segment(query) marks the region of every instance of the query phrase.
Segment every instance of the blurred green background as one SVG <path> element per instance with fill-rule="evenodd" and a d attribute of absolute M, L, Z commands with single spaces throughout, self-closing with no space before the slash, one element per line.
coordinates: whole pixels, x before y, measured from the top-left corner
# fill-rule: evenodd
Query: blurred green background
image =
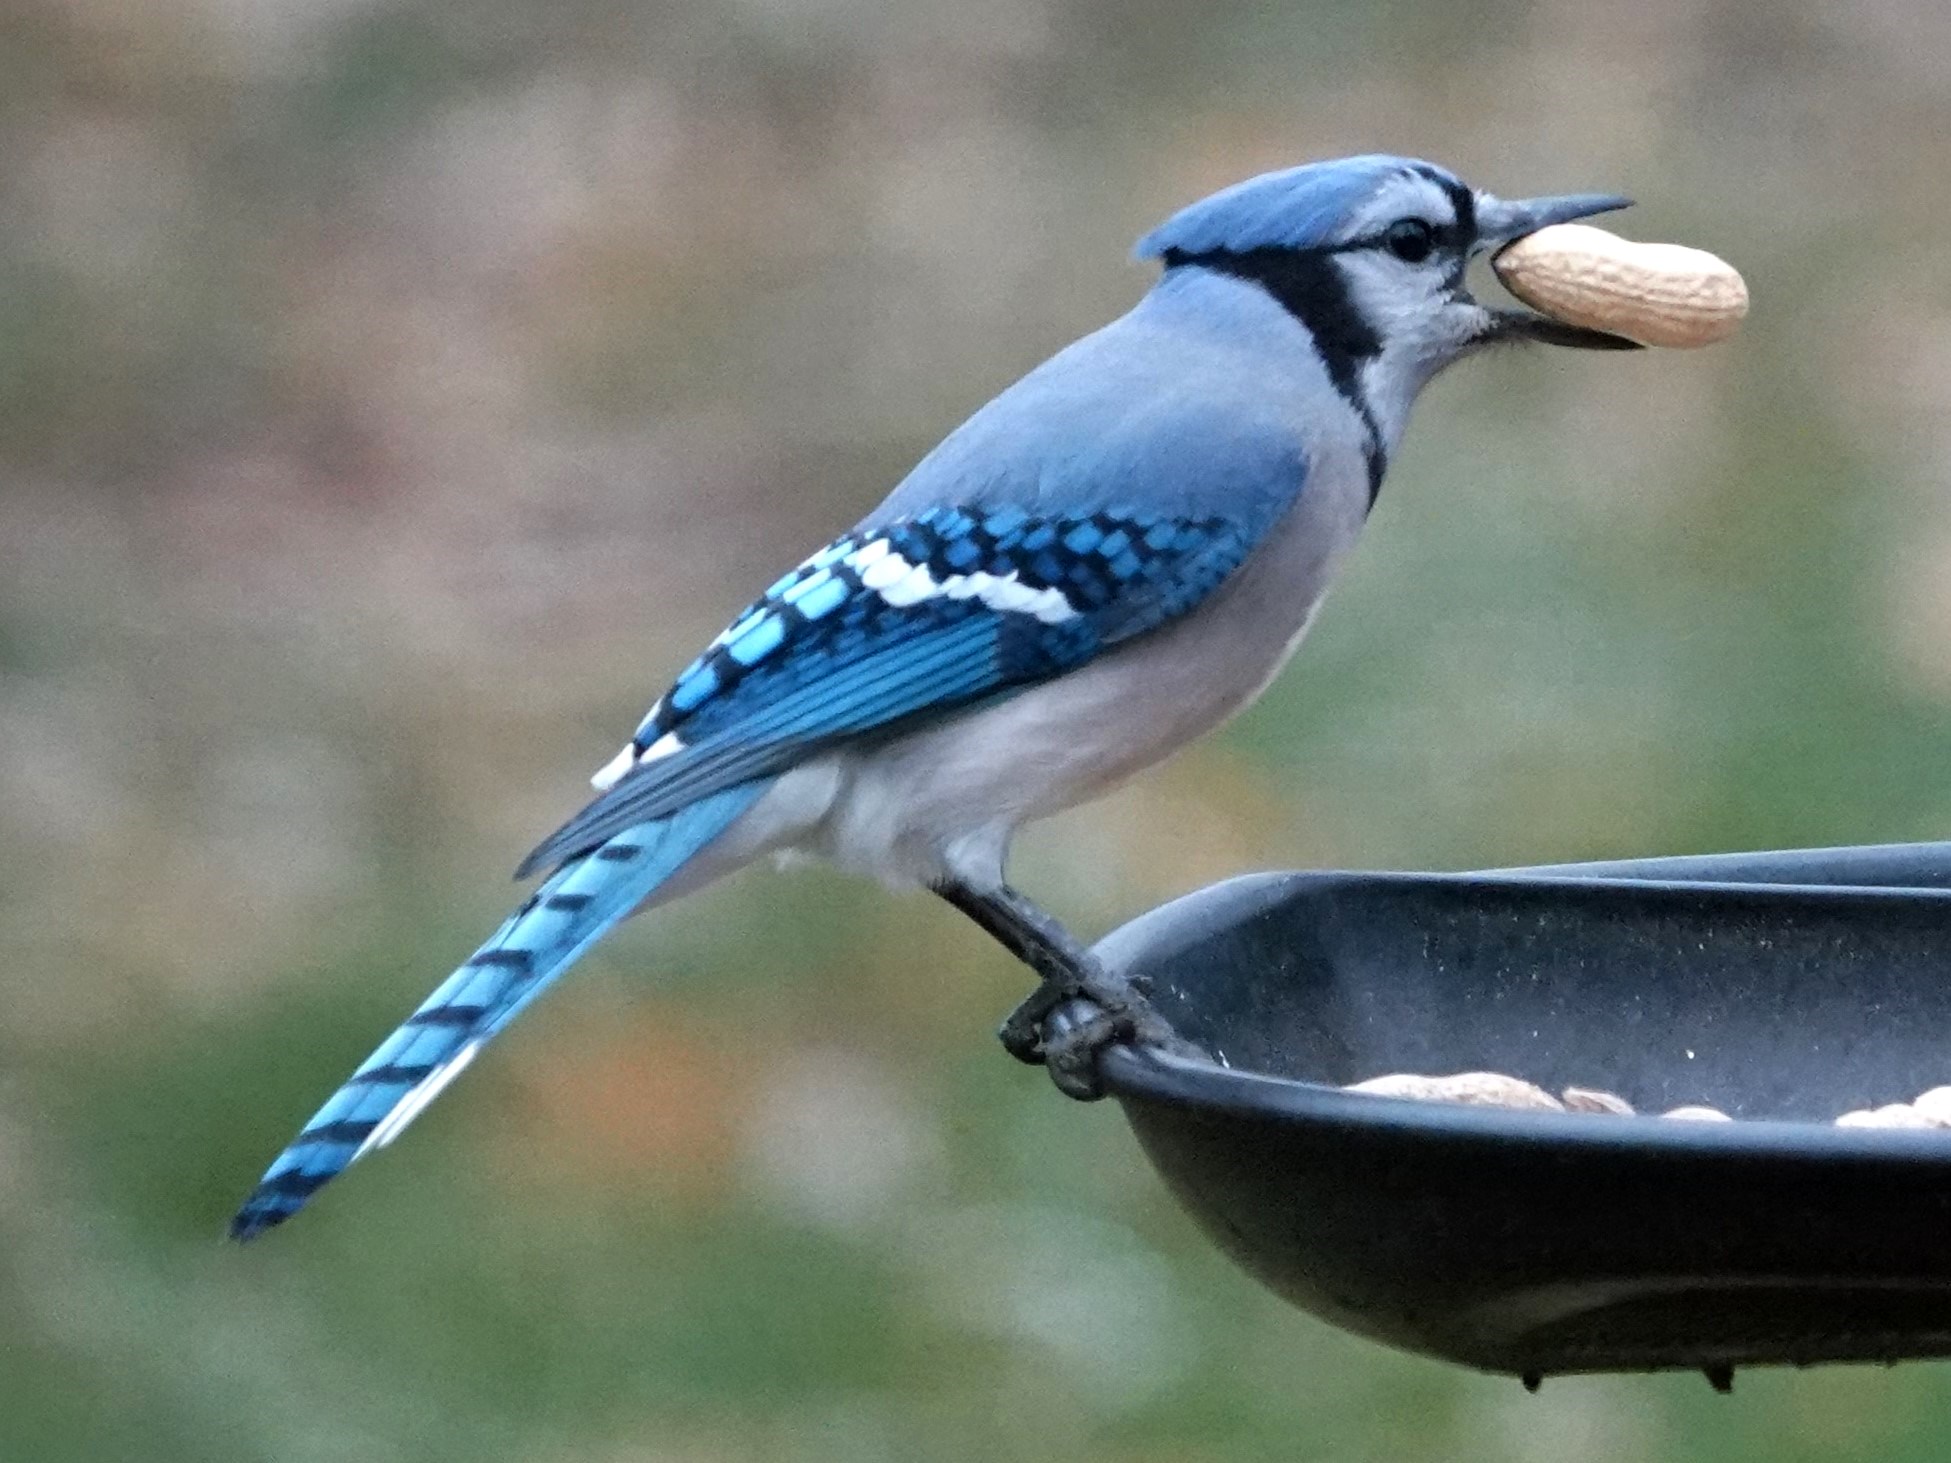
<path fill-rule="evenodd" d="M 934 440 L 1028 365 L 1126 307 L 1147 284 L 1128 242 L 1182 202 L 1265 167 L 1373 148 L 1432 156 L 1500 193 L 1619 188 L 1643 200 L 1623 229 L 1715 248 L 1747 271 L 1756 313 L 1735 344 L 1695 354 L 1501 353 L 1433 387 L 1351 570 L 1306 650 L 1256 712 L 1170 767 L 1025 839 L 1018 881 L 1089 932 L 1227 873 L 1274 866 L 1429 866 L 1944 836 L 1951 831 L 1951 166 L 1951 13 L 1935 0 L 1424 5 L 1074 0 L 480 0 L 10 0 L 0 8 L 0 1256 L 0 1457 L 9 1460 L 1180 1460 L 1944 1459 L 1951 1446 L 1943 1368 L 1744 1374 L 1730 1400 L 1693 1378 L 1554 1380 L 1540 1395 L 1347 1338 L 1261 1294 L 1191 1231 L 1109 1108 L 1077 1108 L 1000 1054 L 989 1033 L 1027 979 L 949 909 L 814 873 L 756 871 L 610 940 L 396 1148 L 248 1251 L 218 1239 L 228 1212 L 300 1120 L 506 909 L 512 863 L 566 811 L 666 679 L 750 594 L 873 503 Z"/>

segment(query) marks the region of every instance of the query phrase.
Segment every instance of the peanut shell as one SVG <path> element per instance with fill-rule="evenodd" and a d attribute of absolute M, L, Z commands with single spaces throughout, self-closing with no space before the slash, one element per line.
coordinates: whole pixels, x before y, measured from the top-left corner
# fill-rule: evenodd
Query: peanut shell
<path fill-rule="evenodd" d="M 1632 241 L 1587 224 L 1559 224 L 1541 229 L 1506 246 L 1491 261 L 1496 274 L 1513 295 L 1541 312 L 1563 322 L 1608 332 L 1651 346 L 1686 348 L 1701 346 L 1731 337 L 1749 308 L 1747 288 L 1738 271 L 1715 255 L 1685 246 Z"/>
<path fill-rule="evenodd" d="M 1513 1077 L 1491 1072 L 1470 1072 L 1441 1077 L 1410 1074 L 1389 1074 L 1354 1084 L 1345 1090 L 1372 1095 L 1531 1110 L 1563 1110 L 1563 1104 L 1543 1088 Z"/>
<path fill-rule="evenodd" d="M 1567 1110 L 1577 1112 L 1610 1114 L 1615 1115 L 1633 1115 L 1634 1110 L 1630 1104 L 1616 1094 L 1602 1090 L 1571 1086 L 1563 1090 L 1562 1099 Z"/>
<path fill-rule="evenodd" d="M 1873 1109 L 1851 1111 L 1836 1119 L 1836 1126 L 1892 1128 L 1915 1128 L 1937 1126 L 1931 1120 L 1910 1104 L 1895 1103 Z"/>
<path fill-rule="evenodd" d="M 1914 1099 L 1911 1106 L 1933 1126 L 1951 1127 L 1951 1086 L 1941 1086 L 1929 1090 Z"/>

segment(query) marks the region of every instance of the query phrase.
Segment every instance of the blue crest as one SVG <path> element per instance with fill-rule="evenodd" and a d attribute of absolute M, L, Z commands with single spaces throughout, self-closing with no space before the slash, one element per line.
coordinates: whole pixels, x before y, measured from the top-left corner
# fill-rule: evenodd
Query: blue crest
<path fill-rule="evenodd" d="M 1385 179 L 1406 172 L 1421 172 L 1448 186 L 1462 186 L 1448 171 L 1414 159 L 1376 154 L 1314 163 L 1260 175 L 1227 188 L 1183 209 L 1138 241 L 1133 254 L 1138 259 L 1159 258 L 1172 249 L 1194 254 L 1215 250 L 1243 251 L 1263 247 L 1303 247 L 1323 241 L 1341 220 Z"/>

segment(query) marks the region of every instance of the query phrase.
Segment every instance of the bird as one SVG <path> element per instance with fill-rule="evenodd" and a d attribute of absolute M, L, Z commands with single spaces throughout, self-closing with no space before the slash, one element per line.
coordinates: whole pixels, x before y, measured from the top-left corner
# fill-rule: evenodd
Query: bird
<path fill-rule="evenodd" d="M 1012 1055 L 1045 1065 L 1072 1096 L 1093 1097 L 1093 1055 L 1112 1039 L 1171 1039 L 1135 984 L 1104 972 L 1084 944 L 1006 880 L 1006 854 L 1018 827 L 1100 795 L 1214 728 L 1255 700 L 1295 651 L 1373 506 L 1419 390 L 1443 367 L 1503 341 L 1628 350 L 1633 342 L 1537 314 L 1479 304 L 1465 284 L 1470 260 L 1546 226 L 1630 206 L 1612 193 L 1503 200 L 1424 160 L 1377 154 L 1314 162 L 1252 177 L 1187 206 L 1139 240 L 1133 254 L 1159 273 L 1132 309 L 1038 365 L 948 435 L 867 516 L 776 580 L 675 677 L 619 753 L 592 778 L 597 796 L 527 855 L 516 876 L 546 875 L 530 896 L 364 1062 L 277 1157 L 230 1223 L 243 1240 L 288 1220 L 339 1172 L 396 1138 L 501 1031 L 597 941 L 634 912 L 683 896 L 765 855 L 814 856 L 887 885 L 939 894 L 1030 967 L 1040 983 L 999 1032 Z M 1079 1024 L 1049 1018 L 1081 996 L 1098 1015 Z"/>

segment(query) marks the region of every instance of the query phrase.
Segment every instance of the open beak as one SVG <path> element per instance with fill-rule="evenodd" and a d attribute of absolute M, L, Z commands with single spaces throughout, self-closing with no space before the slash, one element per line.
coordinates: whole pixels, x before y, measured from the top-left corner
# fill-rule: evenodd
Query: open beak
<path fill-rule="evenodd" d="M 1545 227 L 1631 206 L 1632 200 L 1619 195 L 1580 194 L 1511 201 L 1480 193 L 1477 198 L 1475 247 L 1492 253 Z M 1496 309 L 1488 311 L 1489 323 L 1478 339 L 1485 343 L 1506 340 L 1528 340 L 1574 348 L 1620 350 L 1640 349 L 1638 343 L 1616 335 L 1566 323 L 1526 310 Z"/>

